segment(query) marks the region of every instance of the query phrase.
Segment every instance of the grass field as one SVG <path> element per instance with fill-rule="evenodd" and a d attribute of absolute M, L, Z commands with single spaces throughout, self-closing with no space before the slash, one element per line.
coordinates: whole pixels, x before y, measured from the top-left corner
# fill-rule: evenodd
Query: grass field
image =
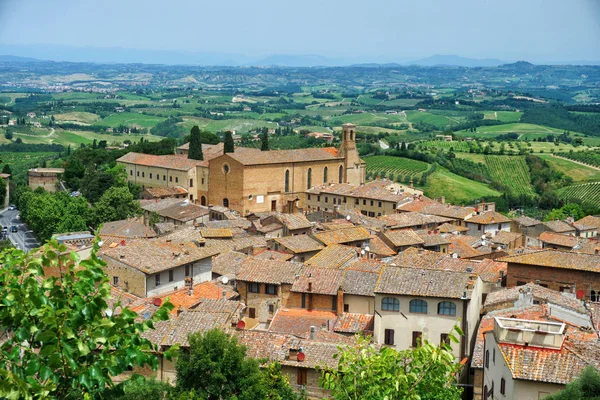
<path fill-rule="evenodd" d="M 460 119 L 455 118 L 450 116 L 440 115 L 430 112 L 406 111 L 407 118 L 409 122 L 413 123 L 420 122 L 431 124 L 442 130 L 449 126 L 454 125 L 460 122 Z"/>
<path fill-rule="evenodd" d="M 540 125 L 524 123 L 511 123 L 509 124 L 487 126 L 479 126 L 476 133 L 464 131 L 459 131 L 456 133 L 466 136 L 476 137 L 495 136 L 499 134 L 512 133 L 517 133 L 522 135 L 529 134 L 534 134 L 546 136 L 550 134 L 561 134 L 565 131 Z"/>
<path fill-rule="evenodd" d="M 122 113 L 118 113 L 112 114 L 107 117 L 95 122 L 94 125 L 108 126 L 115 127 L 121 125 L 130 126 L 135 126 L 141 128 L 150 128 L 166 119 L 152 115 L 148 115 L 126 112 Z"/>
<path fill-rule="evenodd" d="M 56 121 L 63 122 L 71 122 L 85 124 L 92 124 L 100 119 L 97 114 L 86 112 L 69 112 L 71 113 L 55 114 L 54 116 Z"/>
<path fill-rule="evenodd" d="M 424 188 L 425 195 L 432 198 L 439 198 L 444 195 L 448 203 L 460 204 L 471 203 L 476 200 L 480 200 L 489 197 L 500 196 L 499 192 L 482 183 L 471 180 L 452 173 L 446 169 L 438 167 L 435 172 L 428 177 L 427 182 Z"/>
<path fill-rule="evenodd" d="M 277 123 L 269 121 L 250 119 L 234 119 L 212 120 L 206 118 L 194 117 L 183 117 L 184 121 L 181 125 L 188 131 L 195 125 L 199 126 L 200 129 L 208 130 L 212 132 L 216 132 L 228 130 L 234 131 L 237 133 L 244 133 L 257 128 L 267 127 L 273 129 L 277 127 Z"/>
<path fill-rule="evenodd" d="M 401 174 L 404 177 L 408 175 L 412 176 L 423 173 L 429 168 L 429 164 L 421 161 L 398 157 L 386 156 L 374 156 L 365 158 L 367 165 L 367 172 L 370 172 L 376 175 L 381 175 L 384 171 L 387 178 L 392 174 L 396 177 Z"/>
<path fill-rule="evenodd" d="M 485 161 L 492 179 L 499 182 L 513 193 L 517 195 L 523 194 L 529 196 L 536 196 L 531 183 L 531 179 L 528 167 L 524 157 L 520 156 L 501 156 L 485 155 Z"/>
<path fill-rule="evenodd" d="M 572 201 L 577 200 L 594 205 L 600 208 L 600 182 L 592 182 L 588 183 L 583 183 L 569 186 L 562 188 L 557 191 L 559 196 L 567 201 Z"/>
<path fill-rule="evenodd" d="M 571 177 L 574 181 L 579 182 L 600 180 L 600 171 L 596 169 L 576 163 L 566 159 L 555 157 L 551 155 L 539 155 L 539 157 L 547 161 L 551 167 Z"/>
<path fill-rule="evenodd" d="M 496 120 L 509 123 L 514 123 L 519 121 L 523 113 L 524 112 L 501 111 L 484 111 L 484 119 Z"/>

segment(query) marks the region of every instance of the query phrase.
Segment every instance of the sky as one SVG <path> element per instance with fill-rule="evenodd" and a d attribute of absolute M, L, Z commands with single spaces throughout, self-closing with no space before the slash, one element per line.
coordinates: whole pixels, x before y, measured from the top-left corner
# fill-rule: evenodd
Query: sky
<path fill-rule="evenodd" d="M 535 62 L 586 60 L 600 62 L 600 0 L 313 0 L 0 0 L 0 44 L 11 45 L 44 44 L 196 52 L 213 52 L 239 54 L 254 57 L 276 54 L 308 54 L 376 62 L 385 62 L 416 59 L 437 54 L 451 54 L 474 58 L 495 58 L 507 61 L 524 60 Z"/>

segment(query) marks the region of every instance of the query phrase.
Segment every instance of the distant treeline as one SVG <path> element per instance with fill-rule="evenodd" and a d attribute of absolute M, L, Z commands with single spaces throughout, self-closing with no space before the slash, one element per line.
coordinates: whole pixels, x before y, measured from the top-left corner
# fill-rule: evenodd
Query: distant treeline
<path fill-rule="evenodd" d="M 555 128 L 584 133 L 593 136 L 600 136 L 600 114 L 596 115 L 592 114 L 574 114 L 569 112 L 564 106 L 558 105 L 552 105 L 548 106 L 541 106 L 527 109 L 521 117 L 520 122 L 543 125 Z"/>
<path fill-rule="evenodd" d="M 57 144 L 31 144 L 12 142 L 14 143 L 0 145 L 0 152 L 62 152 L 66 149 L 63 145 Z"/>

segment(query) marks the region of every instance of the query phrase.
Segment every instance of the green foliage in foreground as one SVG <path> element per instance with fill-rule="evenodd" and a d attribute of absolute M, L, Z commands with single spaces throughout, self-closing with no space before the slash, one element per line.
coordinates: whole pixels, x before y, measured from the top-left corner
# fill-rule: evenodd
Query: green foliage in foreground
<path fill-rule="evenodd" d="M 239 344 L 235 337 L 231 337 L 222 331 L 215 329 L 204 333 L 199 332 L 189 336 L 189 349 L 181 350 L 176 366 L 177 374 L 177 382 L 176 391 L 180 398 L 188 398 L 213 400 L 222 399 L 249 400 L 260 399 L 283 400 L 291 400 L 299 398 L 293 391 L 286 377 L 282 375 L 279 364 L 272 364 L 261 370 L 259 360 L 246 357 L 246 347 Z"/>
<path fill-rule="evenodd" d="M 325 369 L 322 371 L 321 384 L 324 388 L 331 390 L 332 396 L 335 400 L 377 399 L 396 400 L 461 400 L 462 388 L 455 385 L 461 365 L 457 363 L 449 345 L 443 343 L 439 348 L 425 340 L 422 345 L 414 349 L 399 351 L 389 347 L 383 347 L 378 350 L 366 339 L 359 339 L 356 345 L 341 348 L 338 369 L 333 371 Z M 448 338 L 456 344 L 460 341 L 451 333 Z M 461 329 L 454 327 L 454 333 L 462 335 Z"/>
<path fill-rule="evenodd" d="M 168 319 L 172 304 L 167 302 L 156 312 L 152 319 L 141 322 L 136 321 L 137 314 L 127 309 L 122 309 L 119 301 L 109 309 L 110 285 L 103 269 L 104 263 L 97 258 L 94 251 L 90 259 L 81 261 L 76 253 L 66 254 L 66 247 L 54 241 L 45 245 L 40 255 L 26 254 L 19 250 L 4 251 L 0 256 L 3 267 L 0 271 L 0 327 L 5 341 L 0 347 L 0 397 L 11 399 L 80 398 L 93 399 L 103 398 L 108 392 L 120 390 L 122 386 L 113 384 L 114 377 L 134 367 L 148 365 L 155 370 L 159 362 L 150 350 L 156 350 L 150 341 L 141 337 L 140 333 L 153 328 L 153 321 Z M 52 269 L 60 277 L 44 276 L 44 269 Z"/>
<path fill-rule="evenodd" d="M 567 384 L 566 389 L 551 395 L 544 398 L 547 400 L 596 400 L 600 399 L 600 375 L 596 369 L 592 366 L 587 366 L 582 372 L 581 376 L 568 384 Z"/>

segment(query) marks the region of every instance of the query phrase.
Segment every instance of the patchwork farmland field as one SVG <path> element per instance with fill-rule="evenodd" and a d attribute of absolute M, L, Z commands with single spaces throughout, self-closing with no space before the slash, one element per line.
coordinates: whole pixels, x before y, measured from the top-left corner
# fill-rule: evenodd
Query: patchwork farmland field
<path fill-rule="evenodd" d="M 367 157 L 365 160 L 367 164 L 367 171 L 379 176 L 383 173 L 389 177 L 391 173 L 395 176 L 401 175 L 404 176 L 414 176 L 423 173 L 429 168 L 429 164 L 421 161 L 398 157 L 388 156 L 374 156 L 372 157 Z"/>
<path fill-rule="evenodd" d="M 567 201 L 579 201 L 591 204 L 600 207 L 600 182 L 591 182 L 587 183 L 583 183 L 569 186 L 562 188 L 558 190 L 558 195 L 562 198 Z"/>
<path fill-rule="evenodd" d="M 432 198 L 439 198 L 444 195 L 447 202 L 457 204 L 471 204 L 475 201 L 491 197 L 499 196 L 501 193 L 491 188 L 486 185 L 455 174 L 443 168 L 438 167 L 435 172 L 428 177 L 427 182 L 424 188 L 425 195 Z"/>
<path fill-rule="evenodd" d="M 524 157 L 520 156 L 495 156 L 485 155 L 485 162 L 488 167 L 492 180 L 500 182 L 505 187 L 510 190 L 516 195 L 536 196 L 531 183 L 531 179 L 528 167 Z"/>

